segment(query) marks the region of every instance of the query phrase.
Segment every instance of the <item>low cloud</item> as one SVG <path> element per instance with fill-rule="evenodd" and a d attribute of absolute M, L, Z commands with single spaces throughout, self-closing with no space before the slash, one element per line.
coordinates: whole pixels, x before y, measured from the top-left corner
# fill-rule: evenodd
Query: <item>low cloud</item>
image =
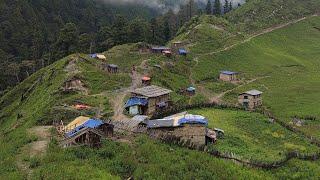
<path fill-rule="evenodd" d="M 130 4 L 134 4 L 141 5 L 146 7 L 153 8 L 159 10 L 167 10 L 169 9 L 178 10 L 180 6 L 189 2 L 189 0 L 98 0 L 111 4 L 123 5 Z M 241 3 L 241 4 L 245 2 L 245 0 L 232 0 L 233 4 L 236 5 L 239 3 Z M 203 4 L 206 4 L 208 0 L 194 0 L 195 2 Z M 222 4 L 226 1 L 222 0 L 221 1 Z M 212 4 L 214 1 L 215 0 L 212 0 Z"/>

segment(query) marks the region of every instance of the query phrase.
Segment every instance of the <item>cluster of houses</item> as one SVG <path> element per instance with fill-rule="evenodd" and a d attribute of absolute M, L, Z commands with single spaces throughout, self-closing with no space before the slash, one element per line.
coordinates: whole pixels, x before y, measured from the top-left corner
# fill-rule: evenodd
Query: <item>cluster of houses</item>
<path fill-rule="evenodd" d="M 259 91 L 254 89 L 255 90 L 250 90 L 239 94 L 238 101 L 238 103 L 247 109 L 252 110 L 256 109 L 262 106 L 262 96 L 263 92 Z M 221 71 L 220 74 L 219 79 L 223 81 L 228 82 L 235 83 L 239 81 L 238 75 L 240 74 L 238 72 L 226 71 Z"/>
<path fill-rule="evenodd" d="M 145 76 L 141 79 L 142 87 L 130 91 L 130 96 L 124 107 L 127 113 L 133 117 L 131 121 L 139 122 L 134 125 L 144 127 L 142 132 L 146 133 L 151 137 L 172 142 L 182 142 L 188 146 L 197 147 L 216 142 L 217 138 L 223 137 L 224 131 L 220 129 L 208 129 L 208 121 L 204 116 L 189 114 L 186 112 L 159 119 L 148 120 L 148 118 L 158 112 L 164 111 L 172 105 L 170 95 L 172 91 L 168 89 L 151 84 L 151 77 Z M 61 144 L 64 147 L 75 146 L 80 144 L 92 147 L 98 147 L 101 143 L 101 139 L 113 136 L 114 126 L 111 122 L 107 123 L 99 119 L 80 116 L 64 127 L 62 122 L 58 127 L 58 131 L 65 137 Z M 250 110 L 254 110 L 262 105 L 262 92 L 255 90 L 251 90 L 246 92 L 239 94 L 238 101 L 242 106 Z M 153 53 L 161 53 L 169 58 L 172 54 L 174 48 L 179 55 L 187 56 L 187 52 L 183 47 L 183 42 L 174 42 L 171 48 L 165 47 L 151 47 L 150 51 Z M 221 71 L 219 77 L 221 81 L 236 83 L 240 80 L 238 77 L 239 73 L 230 71 Z M 109 64 L 104 68 L 111 73 L 118 73 L 118 66 L 113 64 Z M 196 88 L 191 86 L 182 91 L 187 95 L 192 96 L 196 94 Z M 101 54 L 91 54 L 90 57 L 105 61 L 106 57 Z M 76 86 L 82 82 L 71 81 L 66 85 L 66 89 Z M 89 108 L 86 106 L 79 106 L 78 109 Z"/>
<path fill-rule="evenodd" d="M 105 55 L 101 54 L 89 54 L 89 57 L 92 58 L 100 60 L 103 62 L 102 69 L 108 72 L 109 73 L 118 73 L 119 69 L 118 65 L 112 64 L 107 64 L 106 61 L 107 59 Z"/>
<path fill-rule="evenodd" d="M 172 43 L 172 47 L 158 46 L 151 47 L 151 52 L 154 53 L 161 53 L 166 56 L 169 57 L 170 57 L 174 54 L 177 54 L 186 57 L 188 53 L 188 51 L 183 47 L 183 43 L 181 41 L 177 41 Z"/>

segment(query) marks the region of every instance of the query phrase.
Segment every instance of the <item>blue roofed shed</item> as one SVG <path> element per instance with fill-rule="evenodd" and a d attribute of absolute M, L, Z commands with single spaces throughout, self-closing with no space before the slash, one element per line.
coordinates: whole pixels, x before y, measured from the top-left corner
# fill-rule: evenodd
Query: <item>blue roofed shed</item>
<path fill-rule="evenodd" d="M 148 104 L 148 100 L 146 98 L 136 97 L 131 97 L 127 102 L 125 106 L 125 107 L 129 112 L 129 114 L 134 115 L 143 114 L 145 110 L 146 109 Z"/>
<path fill-rule="evenodd" d="M 183 55 L 186 56 L 188 52 L 184 49 L 179 49 L 178 51 L 179 55 Z"/>
<path fill-rule="evenodd" d="M 219 79 L 223 81 L 234 81 L 238 80 L 237 74 L 238 75 L 239 73 L 238 72 L 228 71 L 222 71 L 221 70 Z"/>

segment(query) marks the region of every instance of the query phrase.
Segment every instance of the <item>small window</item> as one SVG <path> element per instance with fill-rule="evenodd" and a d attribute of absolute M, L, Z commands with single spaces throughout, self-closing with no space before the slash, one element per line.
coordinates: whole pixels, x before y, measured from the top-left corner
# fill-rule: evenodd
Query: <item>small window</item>
<path fill-rule="evenodd" d="M 248 96 L 244 96 L 244 99 L 248 99 Z"/>

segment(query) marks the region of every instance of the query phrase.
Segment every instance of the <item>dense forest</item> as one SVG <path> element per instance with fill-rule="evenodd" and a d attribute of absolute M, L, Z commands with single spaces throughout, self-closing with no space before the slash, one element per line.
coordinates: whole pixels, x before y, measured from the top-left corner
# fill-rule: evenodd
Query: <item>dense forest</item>
<path fill-rule="evenodd" d="M 156 10 L 148 6 L 141 4 L 110 4 L 101 1 L 83 0 L 4 0 L 0 2 L 0 17 L 1 21 L 0 38 L 0 92 L 4 90 L 8 87 L 12 87 L 39 69 L 46 66 L 67 55 L 75 52 L 90 53 L 104 51 L 116 45 L 134 42 L 147 42 L 153 44 L 164 44 L 173 37 L 181 26 L 193 16 L 202 13 L 214 14 L 219 15 L 232 9 L 232 5 L 228 8 L 228 1 L 222 3 L 218 0 L 212 1 L 208 1 L 207 5 L 198 3 L 192 0 L 179 5 L 179 11 L 170 8 L 164 11 Z"/>

